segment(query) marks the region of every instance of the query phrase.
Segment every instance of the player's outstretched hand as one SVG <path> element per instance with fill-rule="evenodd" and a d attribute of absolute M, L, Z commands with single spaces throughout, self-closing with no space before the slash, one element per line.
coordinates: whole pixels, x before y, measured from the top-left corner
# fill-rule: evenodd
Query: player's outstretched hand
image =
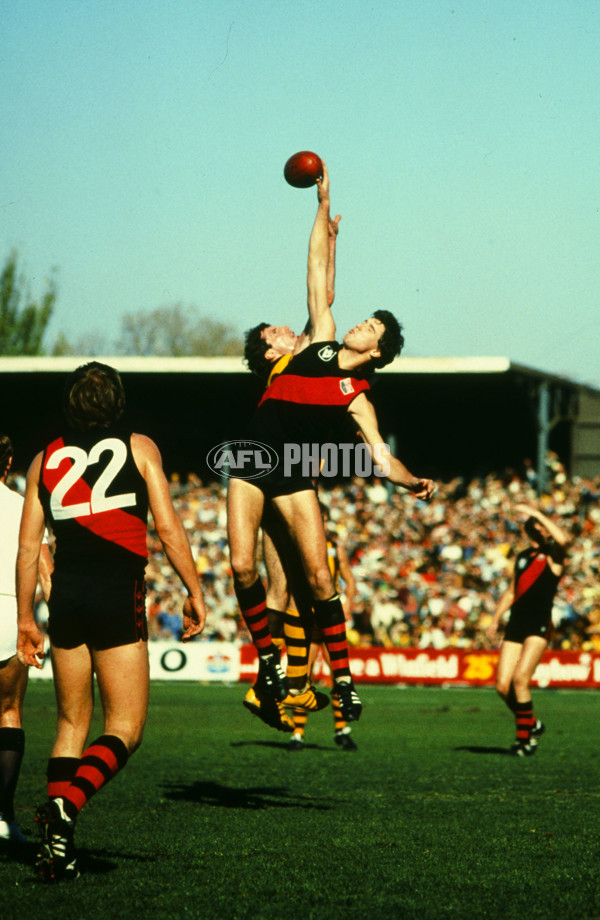
<path fill-rule="evenodd" d="M 318 197 L 319 202 L 329 198 L 329 178 L 327 168 L 325 163 L 322 159 L 323 174 L 322 178 L 316 180 Z"/>
<path fill-rule="evenodd" d="M 43 665 L 42 662 L 45 656 L 43 636 L 36 624 L 32 624 L 31 626 L 19 629 L 17 643 L 17 657 L 21 664 L 28 667 L 32 666 L 41 669 Z"/>
<path fill-rule="evenodd" d="M 418 498 L 426 501 L 431 498 L 435 491 L 435 483 L 429 479 L 417 479 L 411 487 L 410 491 Z"/>
<path fill-rule="evenodd" d="M 191 597 L 187 597 L 183 606 L 183 623 L 184 631 L 182 635 L 182 641 L 185 642 L 190 640 L 195 636 L 202 632 L 205 624 L 206 613 L 202 601 Z"/>

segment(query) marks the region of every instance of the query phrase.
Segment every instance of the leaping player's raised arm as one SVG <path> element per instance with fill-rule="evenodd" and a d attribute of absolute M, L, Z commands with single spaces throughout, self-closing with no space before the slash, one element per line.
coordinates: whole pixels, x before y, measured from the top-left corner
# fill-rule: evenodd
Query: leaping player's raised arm
<path fill-rule="evenodd" d="M 332 341 L 335 337 L 335 325 L 330 307 L 329 294 L 331 287 L 331 277 L 329 273 L 330 247 L 330 214 L 329 179 L 326 166 L 323 161 L 323 178 L 317 182 L 318 198 L 318 208 L 309 241 L 307 276 L 307 295 L 309 318 L 305 339 L 306 344 L 321 341 Z"/>

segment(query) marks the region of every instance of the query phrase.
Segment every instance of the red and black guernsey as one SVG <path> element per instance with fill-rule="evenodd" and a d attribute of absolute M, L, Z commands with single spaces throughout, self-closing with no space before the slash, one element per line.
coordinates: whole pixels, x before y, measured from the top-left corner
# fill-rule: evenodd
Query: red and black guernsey
<path fill-rule="evenodd" d="M 84 432 L 71 432 L 56 439 L 44 449 L 39 484 L 39 494 L 47 521 L 55 534 L 56 542 L 54 563 L 57 572 L 108 575 L 130 575 L 143 578 L 147 557 L 147 528 L 148 500 L 146 484 L 135 463 L 130 446 L 131 432 L 118 428 L 96 429 Z"/>
<path fill-rule="evenodd" d="M 552 611 L 553 603 L 560 577 L 553 572 L 548 563 L 546 555 L 530 548 L 519 553 L 515 562 L 514 587 L 514 599 L 511 609 L 511 617 L 529 616 L 534 613 L 541 618 L 550 619 Z"/>
<path fill-rule="evenodd" d="M 339 366 L 338 355 L 342 345 L 334 341 L 314 343 L 293 357 L 282 372 L 276 377 L 265 392 L 250 425 L 250 437 L 263 441 L 277 450 L 286 442 L 300 443 L 307 442 L 323 443 L 335 436 L 343 427 L 348 407 L 358 394 L 369 390 L 369 382 L 355 372 L 351 373 Z"/>

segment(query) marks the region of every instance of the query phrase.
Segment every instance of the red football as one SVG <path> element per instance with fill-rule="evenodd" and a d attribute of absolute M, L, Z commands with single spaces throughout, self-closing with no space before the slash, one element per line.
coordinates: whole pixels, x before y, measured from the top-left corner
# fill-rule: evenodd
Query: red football
<path fill-rule="evenodd" d="M 297 188 L 307 188 L 315 184 L 317 180 L 322 177 L 323 171 L 321 160 L 317 154 L 309 151 L 302 151 L 295 154 L 289 158 L 284 167 L 284 177 L 289 184 Z"/>

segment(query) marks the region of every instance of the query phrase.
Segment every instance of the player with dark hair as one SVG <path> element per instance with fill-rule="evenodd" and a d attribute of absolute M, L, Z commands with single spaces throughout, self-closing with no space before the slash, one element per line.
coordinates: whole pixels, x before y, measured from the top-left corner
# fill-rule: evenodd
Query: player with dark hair
<path fill-rule="evenodd" d="M 19 531 L 24 501 L 22 495 L 5 485 L 14 457 L 12 441 L 3 433 L 0 437 L 0 575 L 0 841 L 7 841 L 13 844 L 22 844 L 27 841 L 15 818 L 14 798 L 25 747 L 25 733 L 22 725 L 23 705 L 28 679 L 28 669 L 20 663 L 16 655 L 17 633 L 17 610 L 15 572 L 19 538 Z M 46 599 L 49 595 L 52 561 L 48 546 L 44 542 L 40 551 L 38 576 Z"/>
<path fill-rule="evenodd" d="M 370 450 L 377 452 L 382 443 L 374 410 L 365 394 L 369 387 L 366 377 L 374 361 L 392 360 L 389 350 L 384 359 L 379 345 L 387 326 L 382 320 L 372 316 L 349 331 L 341 344 L 335 341 L 335 327 L 328 299 L 328 281 L 330 221 L 328 173 L 323 163 L 323 177 L 318 186 L 318 208 L 309 243 L 307 280 L 309 323 L 302 336 L 295 339 L 291 360 L 266 390 L 247 431 L 247 438 L 269 445 L 278 457 L 284 455 L 287 444 L 322 444 L 332 440 L 348 412 Z M 267 624 L 265 591 L 256 569 L 257 539 L 266 500 L 270 500 L 283 521 L 299 553 L 312 596 L 315 621 L 320 627 L 330 655 L 334 692 L 339 695 L 341 709 L 347 721 L 359 719 L 362 707 L 351 678 L 343 610 L 329 571 L 324 530 L 312 476 L 294 470 L 290 476 L 281 466 L 256 480 L 231 478 L 228 493 L 228 530 L 235 590 L 242 613 L 259 655 L 258 693 L 281 701 L 288 695 L 288 684 Z M 431 496 L 434 486 L 431 480 L 414 477 L 399 460 L 389 455 L 389 479 L 425 499 Z M 264 327 L 260 334 L 266 345 L 265 355 L 273 364 L 290 351 L 289 327 Z"/>
<path fill-rule="evenodd" d="M 510 751 L 515 756 L 530 756 L 536 753 L 538 741 L 545 728 L 542 722 L 534 717 L 530 686 L 530 682 L 547 646 L 553 603 L 559 581 L 563 573 L 569 538 L 566 532 L 536 508 L 525 505 L 516 505 L 516 511 L 527 516 L 523 528 L 531 544 L 516 555 L 510 587 L 501 598 L 486 633 L 493 642 L 497 639 L 499 623 L 509 609 L 510 617 L 506 627 L 497 667 L 496 690 L 514 715 L 516 723 L 516 740 Z"/>
<path fill-rule="evenodd" d="M 82 808 L 127 762 L 131 754 L 140 746 L 147 712 L 149 681 L 144 573 L 147 560 L 147 512 L 151 510 L 159 540 L 188 593 L 183 610 L 184 642 L 203 630 L 205 618 L 204 603 L 186 532 L 174 509 L 158 449 L 151 439 L 133 432 L 121 419 L 126 399 L 120 377 L 114 369 L 95 361 L 77 369 L 67 380 L 63 406 L 71 427 L 36 456 L 28 473 L 17 566 L 18 623 L 18 657 L 24 665 L 42 667 L 43 639 L 33 617 L 33 600 L 40 545 L 46 521 L 55 533 L 55 554 L 48 624 L 58 715 L 57 734 L 47 767 L 48 801 L 35 815 L 43 837 L 36 861 L 36 874 L 48 880 L 78 876 L 73 841 L 74 824 Z M 103 733 L 91 743 L 87 742 L 92 714 L 95 673 L 104 716 Z"/>

